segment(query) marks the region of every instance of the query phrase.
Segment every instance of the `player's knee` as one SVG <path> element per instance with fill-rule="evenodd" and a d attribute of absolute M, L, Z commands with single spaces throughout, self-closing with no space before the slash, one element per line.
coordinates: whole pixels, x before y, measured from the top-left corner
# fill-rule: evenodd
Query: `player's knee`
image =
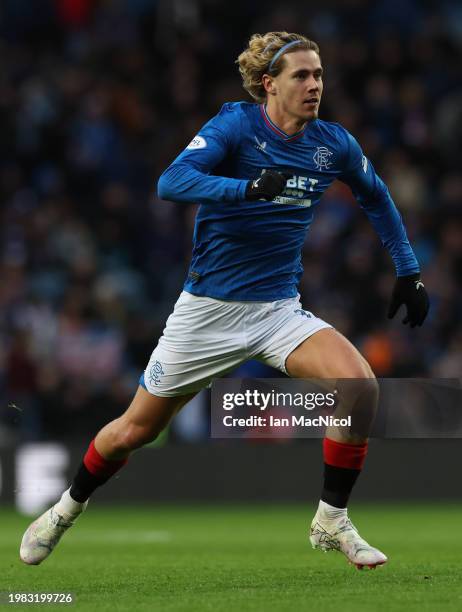
<path fill-rule="evenodd" d="M 366 405 L 370 405 L 372 410 L 376 408 L 377 402 L 379 394 L 379 387 L 378 382 L 374 375 L 370 377 L 365 378 L 360 381 L 360 385 L 361 395 L 365 396 L 366 400 Z"/>
<path fill-rule="evenodd" d="M 343 375 L 338 382 L 339 396 L 344 405 L 354 411 L 370 418 L 374 415 L 377 407 L 379 394 L 379 387 L 378 382 L 372 370 L 366 360 L 362 359 L 350 363 L 343 373 Z"/>
<path fill-rule="evenodd" d="M 375 380 L 375 376 L 370 366 L 366 360 L 361 357 L 344 364 L 341 370 L 341 375 L 337 378 L 354 379 L 368 379 Z"/>
<path fill-rule="evenodd" d="M 356 365 L 357 369 L 355 378 L 357 379 L 359 396 L 366 400 L 365 405 L 375 406 L 378 398 L 379 389 L 378 382 L 371 368 L 365 359 L 360 359 Z"/>
<path fill-rule="evenodd" d="M 351 405 L 355 404 L 359 399 L 368 401 L 370 403 L 375 403 L 378 397 L 379 389 L 378 383 L 376 377 L 358 378 L 349 377 L 347 378 L 338 380 L 337 387 L 344 401 Z"/>
<path fill-rule="evenodd" d="M 362 367 L 364 372 L 364 376 L 361 381 L 361 386 L 362 386 L 367 397 L 370 401 L 366 403 L 371 404 L 371 410 L 375 411 L 377 405 L 379 394 L 379 385 L 377 380 L 370 366 L 366 360 L 362 360 Z"/>

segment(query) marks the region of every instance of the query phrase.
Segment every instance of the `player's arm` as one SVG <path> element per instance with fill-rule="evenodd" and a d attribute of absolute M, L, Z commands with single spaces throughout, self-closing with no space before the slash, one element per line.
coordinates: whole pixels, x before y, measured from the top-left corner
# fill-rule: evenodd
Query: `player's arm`
<path fill-rule="evenodd" d="M 205 125 L 186 148 L 161 175 L 158 182 L 158 194 L 163 199 L 179 202 L 195 202 L 199 201 L 204 203 L 231 202 L 244 199 L 247 181 L 238 179 L 211 175 L 209 174 L 227 155 L 232 153 L 237 144 L 236 137 L 239 132 L 236 125 L 240 121 L 236 111 L 227 110 L 225 105 L 221 110 L 219 114 Z"/>
<path fill-rule="evenodd" d="M 358 143 L 351 135 L 347 133 L 347 149 L 345 159 L 344 173 L 338 178 L 350 186 L 354 194 L 393 260 L 397 276 L 390 304 L 388 316 L 392 318 L 403 303 L 407 308 L 407 314 L 402 323 L 410 323 L 411 327 L 422 324 L 426 317 L 429 307 L 429 300 L 423 284 L 420 279 L 420 270 L 419 265 L 408 239 L 401 216 L 385 184 L 377 174 L 369 160 L 364 156 Z"/>
<path fill-rule="evenodd" d="M 283 191 L 286 180 L 285 176 L 273 170 L 268 170 L 255 180 L 231 178 L 209 174 L 225 157 L 236 152 L 239 137 L 242 131 L 238 111 L 225 104 L 218 115 L 205 125 L 186 148 L 162 174 L 158 182 L 158 194 L 163 199 L 179 202 L 199 202 L 204 203 L 231 202 L 246 200 L 271 200 Z"/>

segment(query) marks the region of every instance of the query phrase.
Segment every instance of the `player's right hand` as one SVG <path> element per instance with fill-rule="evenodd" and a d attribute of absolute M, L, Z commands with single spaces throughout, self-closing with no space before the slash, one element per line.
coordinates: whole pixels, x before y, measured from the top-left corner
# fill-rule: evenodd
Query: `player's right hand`
<path fill-rule="evenodd" d="M 291 174 L 278 172 L 274 170 L 262 170 L 261 176 L 252 181 L 249 181 L 247 185 L 245 194 L 246 200 L 255 201 L 261 200 L 266 201 L 272 201 L 276 196 L 281 194 L 286 185 L 287 179 L 291 177 Z"/>

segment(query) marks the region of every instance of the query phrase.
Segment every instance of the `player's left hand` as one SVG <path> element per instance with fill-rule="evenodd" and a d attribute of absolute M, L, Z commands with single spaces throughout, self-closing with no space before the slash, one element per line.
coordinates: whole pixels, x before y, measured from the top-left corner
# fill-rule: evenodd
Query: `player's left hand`
<path fill-rule="evenodd" d="M 420 273 L 412 274 L 412 275 L 397 277 L 390 302 L 388 314 L 389 319 L 393 318 L 402 304 L 406 305 L 407 313 L 403 320 L 403 324 L 409 323 L 411 328 L 422 325 L 427 315 L 429 308 L 429 299 L 423 283 L 420 279 Z"/>

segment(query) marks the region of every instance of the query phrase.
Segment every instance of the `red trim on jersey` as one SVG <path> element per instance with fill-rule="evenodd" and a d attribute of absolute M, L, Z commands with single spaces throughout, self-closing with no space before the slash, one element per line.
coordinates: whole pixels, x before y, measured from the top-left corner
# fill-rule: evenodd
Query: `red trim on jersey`
<path fill-rule="evenodd" d="M 95 476 L 102 477 L 110 477 L 127 463 L 128 458 L 120 460 L 107 460 L 97 451 L 93 440 L 92 440 L 84 457 L 83 462 L 88 471 Z"/>
<path fill-rule="evenodd" d="M 269 128 L 286 142 L 291 142 L 302 137 L 305 132 L 306 126 L 300 131 L 295 134 L 291 135 L 287 134 L 272 122 L 267 113 L 265 104 L 261 104 L 260 109 L 263 119 L 267 127 Z"/>
<path fill-rule="evenodd" d="M 368 445 L 367 443 L 356 445 L 338 442 L 325 437 L 323 443 L 323 448 L 324 462 L 329 465 L 336 467 L 361 470 L 363 466 L 366 457 Z"/>

